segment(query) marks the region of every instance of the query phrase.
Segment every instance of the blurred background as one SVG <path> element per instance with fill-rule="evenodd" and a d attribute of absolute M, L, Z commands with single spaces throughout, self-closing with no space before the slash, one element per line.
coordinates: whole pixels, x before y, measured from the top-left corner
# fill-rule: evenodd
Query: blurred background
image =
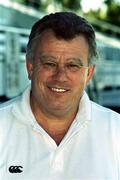
<path fill-rule="evenodd" d="M 86 17 L 93 26 L 96 32 L 98 53 L 99 53 L 99 58 L 97 62 L 97 67 L 93 79 L 90 83 L 86 89 L 91 99 L 100 104 L 115 110 L 120 113 L 120 0 L 59 0 L 0 0 L 0 103 L 12 98 L 16 96 L 22 92 L 29 83 L 25 66 L 25 60 L 26 46 L 31 27 L 35 21 L 42 17 L 46 14 L 58 11 L 71 11 L 75 12 L 79 15 Z"/>

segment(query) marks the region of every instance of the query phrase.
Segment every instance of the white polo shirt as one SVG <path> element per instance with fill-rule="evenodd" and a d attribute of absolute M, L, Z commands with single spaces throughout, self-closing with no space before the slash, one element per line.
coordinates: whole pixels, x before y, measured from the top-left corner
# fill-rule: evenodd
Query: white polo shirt
<path fill-rule="evenodd" d="M 37 122 L 31 110 L 30 105 L 29 96 L 30 98 L 30 88 L 27 88 L 23 94 L 19 97 L 11 101 L 1 105 L 0 112 L 0 180 L 120 180 L 120 115 L 106 108 L 100 106 L 90 101 L 86 93 L 85 92 L 80 102 L 79 109 L 77 115 L 68 132 L 58 147 L 55 142 Z"/>

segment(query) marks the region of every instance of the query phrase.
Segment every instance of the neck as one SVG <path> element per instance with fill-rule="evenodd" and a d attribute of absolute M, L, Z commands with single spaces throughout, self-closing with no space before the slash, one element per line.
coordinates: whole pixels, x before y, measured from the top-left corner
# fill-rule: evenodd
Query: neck
<path fill-rule="evenodd" d="M 60 113 L 63 115 L 57 116 L 45 113 L 42 111 L 41 110 L 32 100 L 31 98 L 31 108 L 35 117 L 37 121 L 44 130 L 53 138 L 57 145 L 59 145 L 62 140 L 67 132 L 73 121 L 76 115 L 76 110 L 75 112 L 71 112 L 64 114 L 66 113 Z"/>

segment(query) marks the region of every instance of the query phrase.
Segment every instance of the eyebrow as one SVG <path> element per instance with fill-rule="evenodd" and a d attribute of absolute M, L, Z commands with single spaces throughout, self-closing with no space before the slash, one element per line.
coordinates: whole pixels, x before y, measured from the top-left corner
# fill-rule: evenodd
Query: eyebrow
<path fill-rule="evenodd" d="M 82 60 L 79 58 L 68 58 L 67 61 L 70 62 L 74 62 L 79 65 L 83 66 L 84 65 Z"/>
<path fill-rule="evenodd" d="M 82 66 L 84 66 L 83 62 L 80 58 L 76 58 L 72 57 L 71 58 L 67 58 L 66 61 L 67 63 L 72 62 Z M 41 61 L 41 62 L 45 61 L 44 62 L 48 60 L 48 58 L 51 58 L 51 60 L 56 61 L 59 59 L 55 57 L 54 56 L 42 54 L 42 55 L 39 56 L 39 58 Z"/>
<path fill-rule="evenodd" d="M 45 61 L 43 62 L 48 61 L 49 58 L 54 61 L 55 60 L 57 60 L 57 58 L 53 56 L 41 55 L 40 54 L 39 58 L 42 63 L 43 61 Z"/>

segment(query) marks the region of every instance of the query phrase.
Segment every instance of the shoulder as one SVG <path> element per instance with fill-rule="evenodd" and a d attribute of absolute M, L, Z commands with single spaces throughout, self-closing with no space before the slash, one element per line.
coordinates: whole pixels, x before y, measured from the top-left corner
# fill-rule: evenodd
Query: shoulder
<path fill-rule="evenodd" d="M 104 140 L 104 141 L 110 145 L 111 143 L 111 146 L 113 149 L 118 162 L 120 162 L 120 155 L 119 157 L 120 151 L 120 142 L 119 144 L 120 136 L 120 114 L 108 108 L 102 106 L 91 101 L 91 108 L 92 130 L 94 130 L 94 133 L 96 137 L 99 137 L 100 134 L 100 141 Z"/>
<path fill-rule="evenodd" d="M 18 101 L 15 99 L 8 101 L 4 103 L 1 103 L 0 106 L 0 138 L 1 140 L 0 145 L 0 154 L 2 153 L 1 150 L 2 150 L 1 148 L 3 147 L 2 145 L 6 143 L 4 142 L 8 142 L 9 136 L 10 136 L 11 128 L 13 124 L 12 122 L 13 120 L 12 115 L 13 117 L 12 112 L 13 105 Z"/>
<path fill-rule="evenodd" d="M 1 118 L 10 114 L 7 113 L 11 113 L 11 111 L 14 105 L 18 103 L 20 98 L 20 96 L 17 97 L 12 99 L 0 104 L 0 119 L 3 119 Z"/>
<path fill-rule="evenodd" d="M 107 138 L 108 137 L 112 137 L 112 138 L 116 143 L 116 141 L 118 142 L 120 138 L 120 114 L 108 108 L 102 106 L 93 102 L 91 102 L 91 117 L 93 125 L 96 129 L 101 135 L 101 132 L 106 135 L 108 134 Z M 120 142 L 119 144 L 119 152 L 120 150 Z"/>
<path fill-rule="evenodd" d="M 9 129 L 9 128 L 12 124 L 15 118 L 13 112 L 13 107 L 17 105 L 19 102 L 20 97 L 16 97 L 18 98 L 15 98 L 4 103 L 1 103 L 0 106 L 0 130 L 4 128 L 5 128 L 4 131 L 8 129 Z"/>
<path fill-rule="evenodd" d="M 21 100 L 21 96 L 18 96 L 18 97 L 4 103 L 0 104 L 0 140 L 1 138 L 0 145 L 0 154 L 1 154 L 5 146 L 4 147 L 5 143 L 7 147 L 8 139 L 10 140 L 10 139 L 14 133 L 15 132 L 21 128 L 18 127 L 22 127 L 19 125 L 24 124 L 22 123 L 24 122 L 19 120 L 19 115 L 16 115 L 15 112 L 16 108 L 20 106 L 19 103 L 20 105 Z"/>
<path fill-rule="evenodd" d="M 101 122 L 102 120 L 111 122 L 116 123 L 120 123 L 120 114 L 108 108 L 102 106 L 96 103 L 91 101 L 91 109 L 93 120 L 96 116 L 96 119 L 100 119 Z"/>

